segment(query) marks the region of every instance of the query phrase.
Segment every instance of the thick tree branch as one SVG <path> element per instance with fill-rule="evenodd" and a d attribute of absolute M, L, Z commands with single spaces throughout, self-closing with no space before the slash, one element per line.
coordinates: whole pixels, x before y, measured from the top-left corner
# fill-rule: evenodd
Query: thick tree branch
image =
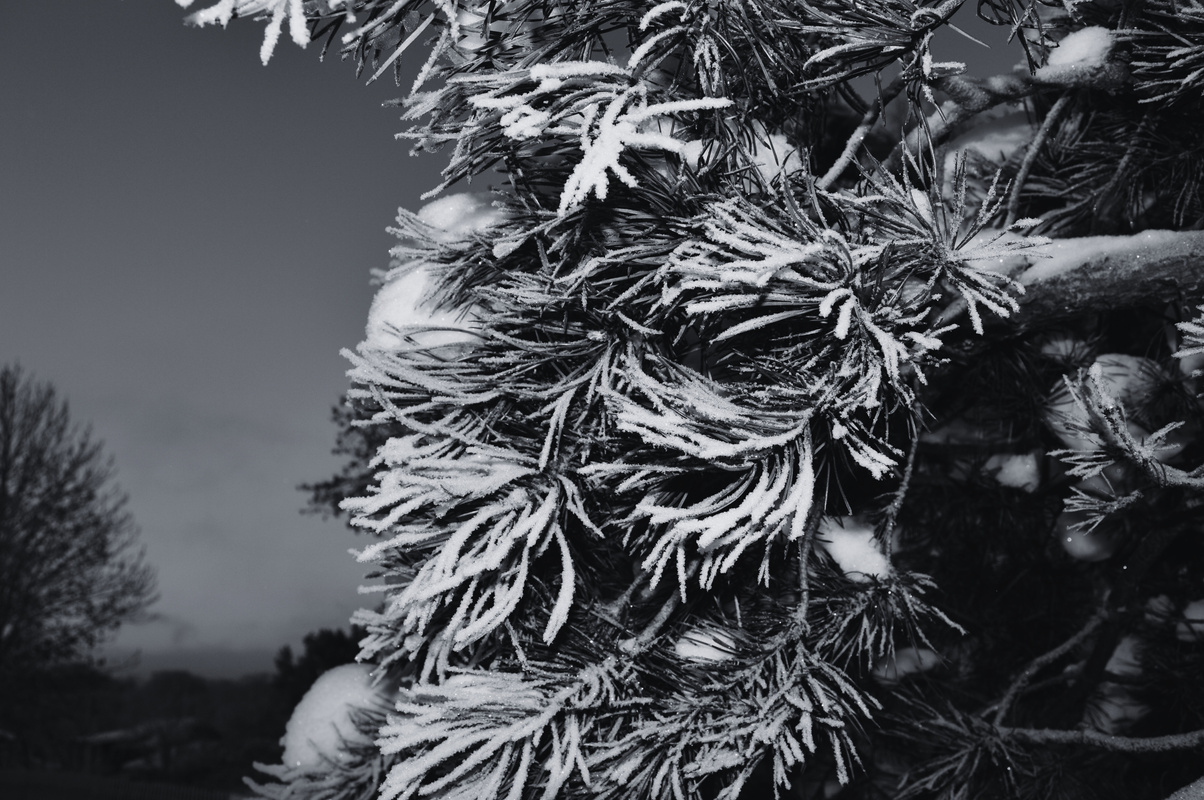
<path fill-rule="evenodd" d="M 1204 730 L 1154 737 L 1128 737 L 1106 734 L 1093 730 L 1065 730 L 998 727 L 997 731 L 1003 737 L 1038 744 L 1082 745 L 1119 752 L 1138 753 L 1150 753 L 1192 749 L 1204 745 Z"/>
<path fill-rule="evenodd" d="M 1204 800 L 1204 775 L 1202 777 L 1181 788 L 1168 797 L 1167 800 Z"/>
<path fill-rule="evenodd" d="M 1177 300 L 1193 300 L 1204 296 L 1204 231 L 1148 231 L 1134 236 L 1108 236 L 1058 240 L 1038 251 L 1052 255 L 1049 259 L 1038 258 L 1017 278 L 1026 290 L 1020 301 L 1020 310 L 1004 322 L 1012 331 L 1021 332 L 1074 317 L 1089 311 L 1098 312 Z"/>

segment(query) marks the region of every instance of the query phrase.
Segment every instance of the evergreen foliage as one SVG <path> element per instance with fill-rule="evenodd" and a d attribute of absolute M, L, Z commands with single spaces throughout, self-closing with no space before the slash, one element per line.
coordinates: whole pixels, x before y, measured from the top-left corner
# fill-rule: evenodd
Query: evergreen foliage
<path fill-rule="evenodd" d="M 1198 2 L 981 0 L 976 11 L 1011 36 L 1020 68 L 994 77 L 937 56 L 960 1 L 642 0 L 225 0 L 195 21 L 266 16 L 265 55 L 287 23 L 294 41 L 326 40 L 373 77 L 390 70 L 413 85 L 402 104 L 415 151 L 451 150 L 436 195 L 469 179 L 493 180 L 489 218 L 447 220 L 431 209 L 399 212 L 394 264 L 381 283 L 416 287 L 407 319 L 385 321 L 392 345 L 371 338 L 349 355 L 353 463 L 336 482 L 315 487 L 317 506 L 339 505 L 371 539 L 357 554 L 379 580 L 380 606 L 360 613 L 362 659 L 374 664 L 395 710 L 359 718 L 377 743 L 332 754 L 327 772 L 266 768 L 280 782 L 259 789 L 271 798 L 786 797 L 813 798 L 1163 798 L 1204 773 L 1204 626 L 1192 622 L 1204 596 L 1199 380 L 1204 338 L 1202 83 L 1204 8 Z M 416 76 L 402 75 L 400 52 L 425 45 L 430 56 Z"/>

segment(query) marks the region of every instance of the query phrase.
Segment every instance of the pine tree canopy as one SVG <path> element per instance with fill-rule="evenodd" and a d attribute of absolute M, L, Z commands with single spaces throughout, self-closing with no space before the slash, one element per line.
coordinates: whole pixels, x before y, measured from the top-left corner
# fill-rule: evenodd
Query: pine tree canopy
<path fill-rule="evenodd" d="M 390 72 L 409 92 L 398 102 L 414 152 L 444 154 L 443 178 L 420 211 L 399 210 L 396 245 L 353 363 L 341 448 L 353 461 L 340 477 L 314 487 L 316 504 L 349 514 L 381 602 L 354 618 L 386 704 L 355 715 L 363 732 L 318 769 L 269 765 L 268 798 L 674 798 L 1168 798 L 1204 793 L 1204 408 L 1199 400 L 1204 344 L 1204 4 L 1196 0 L 980 0 L 953 19 L 963 0 L 224 0 L 191 16 L 196 24 L 265 18 L 264 62 L 281 36 L 339 51 L 369 80 Z M 1002 75 L 947 59 L 957 27 L 977 12 L 1018 65 Z M 427 54 L 417 73 L 402 68 L 406 49 Z"/>

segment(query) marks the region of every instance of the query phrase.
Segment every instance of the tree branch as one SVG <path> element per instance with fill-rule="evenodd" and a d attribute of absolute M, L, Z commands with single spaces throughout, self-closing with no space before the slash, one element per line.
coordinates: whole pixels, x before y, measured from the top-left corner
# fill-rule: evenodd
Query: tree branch
<path fill-rule="evenodd" d="M 1204 297 L 1204 271 L 1198 267 L 1204 260 L 1204 231 L 1148 231 L 1131 236 L 1105 236 L 1058 240 L 1036 251 L 1052 255 L 1051 259 L 1038 259 L 1017 278 L 1026 290 L 1020 300 L 1020 310 L 1002 323 L 1015 332 L 1021 332 L 1091 311 L 1110 311 L 1153 302 L 1164 303 L 1173 299 L 1188 300 Z"/>
<path fill-rule="evenodd" d="M 1018 696 L 1041 669 L 1055 662 L 1078 646 L 1089 637 L 1102 622 L 1105 614 L 1097 611 L 1078 632 L 1056 647 L 1032 660 L 1012 683 L 997 708 L 993 721 L 997 726 L 1001 723 Z"/>
<path fill-rule="evenodd" d="M 828 190 L 852 162 L 865 139 L 887 105 L 899 95 L 906 83 L 901 74 L 894 79 L 870 105 L 857 128 L 847 141 L 842 153 L 823 176 L 816 183 L 817 189 Z"/>
<path fill-rule="evenodd" d="M 916 151 L 924 141 L 927 131 L 927 139 L 933 147 L 940 145 L 949 138 L 958 127 L 980 113 L 1000 104 L 1017 101 L 1032 93 L 1033 87 L 1030 80 L 1014 75 L 998 75 L 979 81 L 953 76 L 938 79 L 936 87 L 951 97 L 936 111 L 909 131 L 903 143 L 894 149 L 882 166 L 892 172 L 903 164 L 903 153 Z"/>
<path fill-rule="evenodd" d="M 1204 730 L 1154 737 L 1128 737 L 1106 734 L 1093 730 L 1065 730 L 998 727 L 997 732 L 1003 737 L 1037 744 L 1078 745 L 1094 747 L 1118 752 L 1139 753 L 1149 753 L 1191 749 L 1204 744 Z"/>
<path fill-rule="evenodd" d="M 1041 149 L 1060 119 L 1072 96 L 1068 90 L 1059 98 L 1047 113 L 1042 125 L 1030 143 L 1012 185 L 1007 208 L 1006 225 L 1010 226 L 1018 219 L 1021 197 L 1021 193 Z"/>
<path fill-rule="evenodd" d="M 1204 800 L 1204 775 L 1202 777 L 1181 788 L 1168 797 L 1167 800 Z"/>

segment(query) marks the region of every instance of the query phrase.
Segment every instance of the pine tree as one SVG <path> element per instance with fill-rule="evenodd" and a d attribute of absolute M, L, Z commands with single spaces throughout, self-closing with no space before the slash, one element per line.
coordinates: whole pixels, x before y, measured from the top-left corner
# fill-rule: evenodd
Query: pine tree
<path fill-rule="evenodd" d="M 941 57 L 935 38 L 962 3 L 894 0 L 224 0 L 192 20 L 266 17 L 265 63 L 285 26 L 297 44 L 324 39 L 374 78 L 391 70 L 412 87 L 401 104 L 415 152 L 451 151 L 430 206 L 398 214 L 396 247 L 353 363 L 348 419 L 376 449 L 326 489 L 368 486 L 340 503 L 369 541 L 357 554 L 377 578 L 382 604 L 354 619 L 367 630 L 360 654 L 377 700 L 347 707 L 349 695 L 315 686 L 306 701 L 356 728 L 315 763 L 266 766 L 270 798 L 1074 798 L 1196 797 L 1204 787 L 1204 477 L 1199 384 L 1204 346 L 1204 7 L 1199 0 L 980 0 L 977 9 L 1022 62 L 1011 74 L 987 75 Z M 400 53 L 413 46 L 430 51 L 417 75 L 402 75 Z M 490 193 L 449 193 L 471 178 L 492 183 Z"/>

